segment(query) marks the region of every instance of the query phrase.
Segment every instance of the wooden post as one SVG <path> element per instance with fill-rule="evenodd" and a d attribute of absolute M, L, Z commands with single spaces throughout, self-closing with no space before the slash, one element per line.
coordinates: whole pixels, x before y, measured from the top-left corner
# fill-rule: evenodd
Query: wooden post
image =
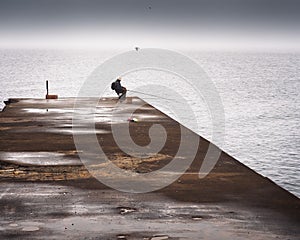
<path fill-rule="evenodd" d="M 46 80 L 46 91 L 47 89 L 46 99 L 58 99 L 58 96 L 56 95 L 49 95 L 49 87 L 48 80 Z"/>
<path fill-rule="evenodd" d="M 46 80 L 46 84 L 47 96 L 49 94 L 48 81 L 49 80 Z"/>

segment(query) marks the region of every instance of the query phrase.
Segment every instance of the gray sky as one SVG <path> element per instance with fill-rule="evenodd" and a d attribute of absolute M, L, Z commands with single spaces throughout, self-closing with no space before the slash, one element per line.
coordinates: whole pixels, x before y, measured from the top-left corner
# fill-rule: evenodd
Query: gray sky
<path fill-rule="evenodd" d="M 245 46 L 287 47 L 288 48 L 299 47 L 300 33 L 300 1 L 295 0 L 152 0 L 17 0 L 0 0 L 0 46 L 47 46 L 78 47 L 118 47 L 131 48 L 136 45 L 143 47 L 183 47 L 187 48 Z"/>

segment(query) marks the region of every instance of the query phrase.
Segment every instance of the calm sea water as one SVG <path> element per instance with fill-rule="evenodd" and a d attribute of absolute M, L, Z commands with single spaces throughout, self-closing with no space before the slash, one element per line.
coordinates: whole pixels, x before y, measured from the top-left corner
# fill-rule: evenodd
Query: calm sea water
<path fill-rule="evenodd" d="M 299 132 L 300 126 L 300 54 L 284 53 L 252 53 L 198 52 L 183 52 L 197 62 L 206 72 L 215 85 L 222 99 L 225 115 L 225 139 L 223 143 L 216 140 L 215 143 L 228 153 L 255 170 L 300 197 L 300 136 Z M 107 59 L 121 52 L 64 51 L 30 50 L 0 50 L 0 100 L 15 97 L 44 98 L 45 92 L 45 81 L 50 80 L 50 93 L 57 94 L 61 97 L 75 97 L 83 82 L 94 69 Z M 210 120 L 201 103 L 189 96 L 188 89 L 179 86 L 175 89 L 188 99 L 194 111 L 200 126 L 197 132 L 206 138 L 211 139 L 211 131 Z M 154 77 L 167 82 L 172 78 L 172 83 L 175 87 L 177 80 L 161 73 L 134 73 L 124 78 L 123 82 L 129 89 L 143 79 L 149 81 Z M 172 111 L 159 99 L 152 96 L 138 95 L 172 116 Z M 182 123 L 187 126 L 196 119 L 182 119 Z"/>

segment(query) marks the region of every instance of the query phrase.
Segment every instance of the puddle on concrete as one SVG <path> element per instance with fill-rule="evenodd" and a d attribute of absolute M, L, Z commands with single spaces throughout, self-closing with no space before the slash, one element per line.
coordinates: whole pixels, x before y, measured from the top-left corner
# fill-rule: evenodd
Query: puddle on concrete
<path fill-rule="evenodd" d="M 39 231 L 41 226 L 45 225 L 44 224 L 44 223 L 39 222 L 25 221 L 27 222 L 22 222 L 21 225 L 23 226 L 22 231 L 27 232 L 32 232 Z"/>
<path fill-rule="evenodd" d="M 62 109 L 58 108 L 23 108 L 23 110 L 29 113 L 37 113 L 41 114 L 48 113 L 57 113 L 61 114 L 68 113 L 73 113 L 74 111 L 74 109 L 72 108 L 66 108 Z"/>
<path fill-rule="evenodd" d="M 158 115 L 154 114 L 135 114 L 131 115 L 127 113 L 132 111 L 132 109 L 152 110 L 152 107 L 146 106 L 140 107 L 134 104 L 125 104 L 123 108 L 117 109 L 114 108 L 114 104 L 108 107 L 106 106 L 97 106 L 94 114 L 90 112 L 85 109 L 82 110 L 82 118 L 81 120 L 83 124 L 92 122 L 99 123 L 110 123 L 108 124 L 122 123 L 126 122 L 128 118 L 133 117 L 137 118 L 140 121 L 151 121 L 154 119 L 163 119 L 166 117 L 158 113 Z M 70 121 L 75 111 L 73 108 L 24 108 L 23 110 L 29 113 L 34 113 L 57 119 L 66 120 L 66 115 L 70 116 Z M 90 134 L 80 130 L 77 134 Z M 72 134 L 68 129 L 65 134 Z M 50 113 L 56 114 L 54 115 L 46 115 Z M 101 132 L 98 133 L 101 134 Z"/>
<path fill-rule="evenodd" d="M 66 157 L 66 154 L 62 153 L 52 152 L 0 152 L 0 160 L 11 163 L 24 165 L 45 166 L 49 166 L 70 165 L 82 165 L 81 161 L 79 159 L 75 158 Z"/>
<path fill-rule="evenodd" d="M 39 229 L 39 227 L 33 226 L 29 226 L 22 228 L 22 231 L 31 232 L 38 231 Z"/>
<path fill-rule="evenodd" d="M 128 235 L 117 235 L 117 239 L 121 239 L 126 240 Z"/>
<path fill-rule="evenodd" d="M 47 105 L 51 104 L 55 105 L 56 104 L 61 104 L 61 102 L 65 102 L 69 103 L 73 105 L 74 99 L 75 98 L 66 98 L 50 99 L 42 99 L 34 98 L 31 98 L 27 99 L 21 99 L 20 103 L 32 104 L 36 105 L 40 105 L 47 104 Z"/>
<path fill-rule="evenodd" d="M 139 119 L 149 120 L 150 119 L 162 119 L 167 118 L 163 115 L 147 114 L 133 114 L 133 117 L 135 117 Z"/>
<path fill-rule="evenodd" d="M 192 216 L 192 219 L 196 221 L 203 220 L 203 216 Z"/>
<path fill-rule="evenodd" d="M 11 227 L 18 227 L 19 225 L 15 223 L 12 223 L 8 225 Z"/>
<path fill-rule="evenodd" d="M 91 123 L 103 123 L 112 124 L 126 122 L 129 116 L 128 114 L 120 113 L 115 114 L 109 113 L 101 113 L 97 112 L 94 114 L 88 114 L 80 116 L 80 120 L 77 121 L 79 122 L 84 125 L 84 124 Z"/>
<path fill-rule="evenodd" d="M 106 130 L 101 129 L 97 129 L 79 128 L 65 128 L 67 129 L 59 128 L 50 128 L 52 129 L 47 129 L 46 132 L 55 133 L 70 135 L 76 134 L 77 135 L 94 134 L 108 134 L 111 132 Z"/>
<path fill-rule="evenodd" d="M 111 116 L 95 115 L 93 122 L 98 123 L 110 123 L 108 124 L 115 123 L 119 123 L 124 122 L 126 121 L 126 117 L 124 116 L 125 117 L 120 116 L 116 117 Z M 89 122 L 91 122 L 90 120 Z"/>
<path fill-rule="evenodd" d="M 151 240 L 165 240 L 170 238 L 166 235 L 161 235 L 163 236 L 154 236 L 149 239 Z"/>

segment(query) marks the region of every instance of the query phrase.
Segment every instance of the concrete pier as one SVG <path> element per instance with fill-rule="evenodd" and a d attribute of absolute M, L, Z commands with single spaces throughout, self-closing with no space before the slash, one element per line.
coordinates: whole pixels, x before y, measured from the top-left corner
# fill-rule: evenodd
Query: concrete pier
<path fill-rule="evenodd" d="M 72 128 L 74 98 L 65 99 L 10 99 L 0 117 L 0 239 L 142 239 L 146 240 L 181 239 L 284 239 L 297 240 L 300 235 L 300 199 L 223 152 L 213 170 L 204 179 L 199 179 L 198 173 L 209 145 L 208 141 L 199 136 L 200 142 L 195 159 L 188 171 L 172 184 L 160 190 L 145 194 L 123 193 L 103 185 L 90 174 L 80 160 L 73 139 L 73 132 L 87 136 L 92 133 L 84 125 L 76 129 Z M 98 102 L 95 128 L 99 143 L 114 164 L 133 173 L 146 173 L 159 169 L 169 163 L 177 151 L 180 138 L 180 124 L 151 106 L 146 104 L 133 114 L 139 121 L 130 123 L 130 133 L 133 140 L 138 144 L 143 146 L 149 144 L 148 130 L 155 123 L 161 124 L 166 130 L 168 137 L 165 145 L 159 153 L 146 159 L 132 158 L 119 149 L 112 135 L 110 112 L 117 100 L 113 98 L 106 98 Z M 131 97 L 125 105 L 134 105 L 143 100 Z M 194 132 L 187 130 L 191 137 L 197 136 Z M 127 121 L 120 112 L 120 121 Z M 81 99 L 87 103 L 90 99 Z M 119 121 L 112 124 L 121 124 Z"/>

